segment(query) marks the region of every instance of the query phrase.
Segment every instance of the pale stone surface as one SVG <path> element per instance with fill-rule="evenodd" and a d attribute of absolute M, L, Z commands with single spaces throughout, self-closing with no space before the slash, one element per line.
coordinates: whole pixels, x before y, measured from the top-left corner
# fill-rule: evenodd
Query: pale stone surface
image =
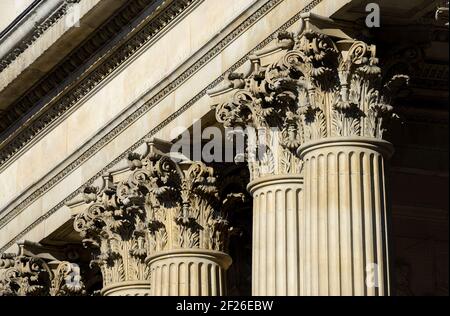
<path fill-rule="evenodd" d="M 305 189 L 305 203 L 302 224 L 302 250 L 300 254 L 303 280 L 301 294 L 317 296 L 361 296 L 392 295 L 391 254 L 389 248 L 389 232 L 390 210 L 386 184 L 386 161 L 392 154 L 392 145 L 385 141 L 360 138 L 347 138 L 343 137 L 309 143 L 298 149 L 304 163 Z"/>
<path fill-rule="evenodd" d="M 232 42 L 233 46 L 227 46 L 218 56 L 213 58 L 174 92 L 168 95 L 153 108 L 136 122 L 116 137 L 113 142 L 109 142 L 88 160 L 69 174 L 59 183 L 51 189 L 58 193 L 60 197 L 66 196 L 97 173 L 109 161 L 115 158 L 130 146 L 130 140 L 137 140 L 143 137 L 146 133 L 192 98 L 194 92 L 200 91 L 227 69 L 250 48 L 254 47 L 268 36 L 286 21 L 286 17 L 302 9 L 305 4 L 299 1 L 289 2 L 283 2 L 265 15 L 263 19 L 259 20 Z M 92 142 L 92 137 L 100 137 L 105 135 L 108 131 L 99 131 L 101 125 L 108 124 L 102 116 L 97 115 L 99 108 L 116 109 L 128 106 L 131 110 L 142 104 L 155 94 L 156 87 L 152 88 L 147 72 L 143 72 L 141 80 L 136 75 L 136 71 L 142 67 L 149 69 L 145 64 L 153 64 L 154 59 L 149 57 L 150 51 L 141 53 L 138 58 L 140 62 L 134 66 L 135 61 L 112 78 L 110 82 L 100 87 L 95 92 L 103 91 L 102 96 L 114 95 L 118 97 L 111 98 L 106 102 L 95 94 L 83 100 L 74 114 L 65 119 L 66 124 L 72 126 L 76 125 L 73 119 L 80 116 L 84 108 L 90 108 L 89 120 L 85 121 L 76 119 L 84 125 L 83 138 L 70 128 L 56 126 L 52 133 L 59 136 L 58 140 L 48 141 L 50 145 L 70 140 L 72 150 L 66 152 L 64 156 L 74 159 L 71 155 L 81 154 L 73 151 L 85 141 Z M 26 152 L 3 170 L 0 175 L 0 205 L 5 205 L 21 192 L 26 196 L 26 188 L 46 175 L 57 170 L 56 165 L 60 164 L 63 153 L 54 152 L 51 156 L 41 150 L 38 144 L 28 148 Z M 170 139 L 175 136 L 172 131 L 176 129 L 181 133 L 179 126 L 189 127 L 197 119 L 203 116 L 210 111 L 211 99 L 207 96 L 203 96 L 200 100 L 158 132 L 158 137 L 165 139 Z M 126 73 L 135 75 L 133 84 L 150 86 L 150 90 L 147 94 L 133 96 L 140 99 L 133 105 L 127 105 L 116 102 L 124 98 L 134 98 L 123 96 L 120 92 L 127 83 L 116 76 L 132 76 Z M 17 177 L 17 165 L 22 161 L 32 161 L 33 157 L 46 157 L 39 160 L 39 164 L 33 164 L 33 173 Z M 40 216 L 41 212 L 26 211 L 28 215 L 20 227 L 26 227 Z M 210 12 L 224 9 L 209 2 L 204 2 L 204 6 L 211 5 Z M 230 31 L 244 20 L 245 16 L 237 20 L 227 29 Z M 14 236 L 0 236 L 3 245 Z M 184 97 L 175 100 L 175 94 L 180 95 L 181 91 L 190 91 L 190 94 L 183 92 Z M 293 31 L 299 28 L 296 24 L 289 28 Z M 52 205 L 59 203 L 62 199 L 53 200 Z M 45 232 L 38 240 L 43 238 L 51 232 Z M 147 49 L 152 50 L 157 44 L 157 42 Z M 176 72 L 170 74 L 171 78 L 177 76 Z M 11 227 L 19 227 L 15 224 L 11 222 Z M 209 29 L 202 28 L 201 34 Z M 51 214 L 49 221 L 55 216 Z M 154 52 L 158 57 L 160 52 Z M 40 203 L 38 198 L 35 203 Z M 245 3 L 239 2 L 245 7 Z M 107 118 L 111 119 L 107 112 Z M 189 20 L 190 15 L 185 18 Z"/>
<path fill-rule="evenodd" d="M 35 77 L 43 76 L 49 69 L 49 64 L 53 65 L 51 59 L 47 64 L 37 62 L 38 58 L 42 56 L 47 50 L 52 49 L 58 51 L 58 46 L 62 46 L 59 51 L 67 54 L 68 48 L 74 45 L 70 42 L 70 36 L 82 38 L 94 29 L 83 21 L 83 28 L 78 28 L 67 18 L 64 16 L 57 21 L 30 45 L 26 50 L 16 57 L 7 68 L 0 72 L 0 92 L 10 84 L 25 70 L 32 70 L 33 74 L 28 78 L 33 82 Z M 99 4 L 100 0 L 86 0 L 79 3 L 75 3 L 77 16 L 81 19 L 86 18 L 85 16 Z M 12 90 L 9 95 L 0 94 L 0 100 L 3 102 L 2 106 L 9 104 L 13 99 L 18 97 Z M 37 24 L 41 23 L 41 20 L 33 22 Z M 25 38 L 27 34 L 19 34 Z M 24 39 L 19 37 L 18 42 Z M 61 1 L 60 6 L 65 2 Z M 10 12 L 6 8 L 5 12 Z M 104 20 L 101 16 L 99 20 Z M 57 4 L 54 0 L 53 5 Z M 58 5 L 54 6 L 58 9 Z"/>
<path fill-rule="evenodd" d="M 248 187 L 253 197 L 253 217 L 252 294 L 258 296 L 300 296 L 300 273 L 301 243 L 300 238 L 303 225 L 302 221 L 303 215 L 303 177 L 299 175 L 288 175 L 265 177 L 251 182 Z"/>
<path fill-rule="evenodd" d="M 151 282 L 151 296 L 222 296 L 226 295 L 226 271 L 231 263 L 231 258 L 223 252 L 203 250 L 205 251 L 174 250 L 160 253 L 149 258 L 148 261 L 152 277 Z"/>
<path fill-rule="evenodd" d="M 127 282 L 123 282 L 117 285 L 113 285 L 103 288 L 101 292 L 102 296 L 149 296 L 150 290 L 150 286 L 149 281 L 129 281 Z"/>
<path fill-rule="evenodd" d="M 224 73 L 225 81 L 208 98 L 204 89 L 303 8 L 307 1 L 282 1 L 197 68 L 172 91 L 166 94 L 131 124 L 100 145 L 92 155 L 83 155 L 88 148 L 106 137 L 135 110 L 141 108 L 168 83 L 175 79 L 224 38 L 230 34 L 265 1 L 207 1 L 198 1 L 189 13 L 136 53 L 53 125 L 35 139 L 0 170 L 0 196 L 1 218 L 33 193 L 33 198 L 0 227 L 0 246 L 13 253 L 0 257 L 0 294 L 31 295 L 36 289 L 50 295 L 82 294 L 82 287 L 73 292 L 63 281 L 74 269 L 66 261 L 45 262 L 37 260 L 51 284 L 38 283 L 40 273 L 26 271 L 27 264 L 35 260 L 14 245 L 18 238 L 52 243 L 71 242 L 96 244 L 89 260 L 100 265 L 103 282 L 100 294 L 105 296 L 170 295 L 226 295 L 227 285 L 225 276 L 236 255 L 227 248 L 228 234 L 233 231 L 226 217 L 211 210 L 210 199 L 221 204 L 230 196 L 217 196 L 211 168 L 186 160 L 167 174 L 144 141 L 151 129 L 163 140 L 172 140 L 199 119 L 213 119 L 211 103 L 216 106 L 217 122 L 230 127 L 245 118 L 245 124 L 266 131 L 248 144 L 258 148 L 260 139 L 269 143 L 260 160 L 249 162 L 250 178 L 249 191 L 253 197 L 252 294 L 260 295 L 394 295 L 390 230 L 390 205 L 387 164 L 392 152 L 391 144 L 382 140 L 386 120 L 392 116 L 391 98 L 378 83 L 381 76 L 375 46 L 353 40 L 354 29 L 348 24 L 338 24 L 326 18 L 350 6 L 348 0 L 318 2 L 312 11 L 323 16 L 304 15 L 301 23 L 294 23 L 248 58 L 252 61 L 239 67 L 235 73 Z M 433 268 L 421 275 L 437 282 L 429 290 L 448 294 L 448 268 L 441 264 L 449 257 L 441 224 L 448 219 L 448 206 L 437 195 L 445 196 L 444 183 L 449 170 L 434 174 L 431 164 L 446 166 L 444 145 L 438 145 L 439 155 L 425 152 L 414 138 L 404 158 L 404 166 L 422 164 L 431 170 L 418 170 L 401 166 L 395 170 L 397 185 L 406 187 L 417 182 L 396 206 L 396 220 L 414 223 L 414 232 L 398 230 L 400 253 L 406 259 L 428 251 L 433 259 L 424 258 Z M 411 268 L 401 261 L 397 267 L 399 294 L 408 295 L 419 285 L 410 283 Z M 419 127 L 408 134 L 420 133 L 421 145 L 443 138 L 442 130 L 424 135 Z M 88 158 L 47 187 L 38 189 L 80 157 Z M 40 38 L 46 45 L 57 40 L 47 33 Z M 17 270 L 17 280 L 6 277 L 10 268 Z M 199 194 L 195 182 L 210 188 Z M 75 190 L 82 193 L 65 207 Z M 427 230 L 440 241 L 425 239 Z M 383 81 L 390 93 L 395 92 L 388 81 Z M 200 169 L 200 177 L 188 177 Z M 165 182 L 177 173 L 177 181 Z M 397 84 L 406 78 L 397 75 Z M 34 53 L 41 54 L 45 44 Z M 99 0 L 87 0 L 87 6 Z M 164 195 L 167 189 L 171 192 L 170 198 Z"/>
<path fill-rule="evenodd" d="M 147 147 L 144 153 L 132 153 L 127 160 L 128 168 L 123 172 L 128 176 L 121 181 L 109 174 L 104 175 L 102 183 L 98 186 L 87 187 L 79 198 L 68 204 L 72 209 L 75 231 L 79 232 L 85 246 L 93 249 L 93 257 L 91 263 L 99 266 L 103 277 L 102 295 L 224 295 L 226 290 L 225 273 L 233 260 L 226 254 L 230 229 L 224 209 L 226 203 L 219 194 L 220 186 L 213 169 L 200 162 L 184 160 L 178 163 L 173 161 L 169 151 L 171 144 L 157 139 L 152 139 L 147 142 Z"/>

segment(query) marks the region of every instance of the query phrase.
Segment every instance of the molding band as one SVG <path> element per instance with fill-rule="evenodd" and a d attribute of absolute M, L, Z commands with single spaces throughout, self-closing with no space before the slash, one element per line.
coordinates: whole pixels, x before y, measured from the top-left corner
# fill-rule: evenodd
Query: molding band
<path fill-rule="evenodd" d="M 70 88 L 71 83 L 62 86 L 52 87 L 56 91 L 54 94 L 46 95 L 43 98 L 49 101 L 35 112 L 30 109 L 28 114 L 18 121 L 13 124 L 20 124 L 27 127 L 26 129 L 17 131 L 17 133 L 9 134 L 7 132 L 10 127 L 0 133 L 1 142 L 0 145 L 0 170 L 5 167 L 19 154 L 45 134 L 50 126 L 56 124 L 58 119 L 62 117 L 77 105 L 84 97 L 90 93 L 103 82 L 108 80 L 111 74 L 121 67 L 143 47 L 159 36 L 167 28 L 166 26 L 178 19 L 180 15 L 184 14 L 192 5 L 204 0 L 174 0 L 172 4 L 161 12 L 138 32 L 123 42 L 119 40 L 120 44 L 116 51 L 110 55 L 108 53 L 99 57 L 95 55 L 88 58 L 95 58 L 94 64 L 101 63 L 96 69 L 86 74 L 93 65 L 83 66 L 81 74 L 76 71 L 71 74 L 80 77 L 86 76 L 75 86 Z M 28 108 L 27 98 L 21 98 L 17 104 L 13 103 L 14 107 L 19 108 Z M 69 89 L 69 92 L 58 100 L 56 100 L 65 89 Z M 103 58 L 107 55 L 110 56 L 100 63 L 96 58 Z M 30 115 L 37 118 L 31 121 L 26 117 Z M 113 50 L 106 44 L 106 51 Z M 68 63 L 64 62 L 61 66 L 62 67 Z M 28 96 L 31 98 L 36 98 L 36 96 Z M 61 75 L 66 76 L 65 71 Z M 44 90 L 39 93 L 45 94 Z M 109 23 L 103 26 L 108 27 Z M 106 52 L 100 52 L 102 55 Z"/>

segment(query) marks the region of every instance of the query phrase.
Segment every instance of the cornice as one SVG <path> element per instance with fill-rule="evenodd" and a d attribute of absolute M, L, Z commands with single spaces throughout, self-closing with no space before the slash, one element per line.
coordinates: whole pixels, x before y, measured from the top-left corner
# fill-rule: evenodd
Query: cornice
<path fill-rule="evenodd" d="M 96 142 L 60 172 L 36 190 L 0 219 L 0 229 L 4 227 L 8 222 L 34 201 L 45 193 L 92 156 L 145 113 L 151 109 L 168 94 L 172 92 L 213 58 L 261 18 L 285 0 L 269 0 L 245 20 L 178 77 L 164 87 L 153 97 L 116 126 L 105 136 Z M 233 72 L 245 63 L 254 52 L 260 50 L 269 44 L 277 33 L 286 30 L 298 21 L 302 14 L 310 11 L 323 0 L 313 0 L 279 28 L 235 63 L 220 76 L 212 82 L 185 104 L 158 125 L 111 162 L 82 185 L 37 219 L 24 230 L 19 233 L 0 249 L 1 253 L 12 246 L 17 241 L 61 208 L 68 202 L 72 200 L 88 186 L 110 169 L 127 157 L 129 153 L 137 150 L 142 144 L 183 113 L 199 100 L 206 95 L 208 90 L 212 89 L 222 82 L 226 73 Z"/>
<path fill-rule="evenodd" d="M 2 118 L 4 127 L 0 121 L 0 131 L 6 128 L 12 132 L 3 131 L 5 137 L 2 141 L 0 152 L 0 169 L 11 160 L 25 147 L 32 142 L 60 117 L 68 111 L 110 74 L 119 67 L 137 50 L 151 40 L 169 23 L 179 16 L 195 0 L 174 0 L 153 19 L 132 37 L 124 41 L 119 41 L 119 48 L 105 46 L 106 53 L 99 49 L 106 44 L 116 34 L 121 33 L 124 27 L 147 5 L 154 6 L 162 1 L 145 0 L 131 2 L 110 20 L 98 29 L 89 39 L 84 42 L 83 46 L 73 52 L 43 80 L 16 102 L 12 104 Z M 75 85 L 68 78 L 81 78 Z M 126 32 L 131 33 L 137 26 L 132 25 Z M 100 65 L 93 70 L 92 64 Z M 142 19 L 134 23 L 142 23 Z M 20 128 L 27 125 L 26 129 Z M 121 37 L 127 37 L 122 33 Z M 110 51 L 115 51 L 111 55 Z M 41 105 L 37 106 L 39 101 Z"/>
<path fill-rule="evenodd" d="M 39 23 L 34 26 L 31 32 L 26 36 L 14 47 L 0 59 L 0 73 L 4 70 L 39 38 L 53 25 L 57 22 L 63 17 L 67 14 L 69 6 L 75 3 L 78 3 L 82 0 L 66 0 Z"/>

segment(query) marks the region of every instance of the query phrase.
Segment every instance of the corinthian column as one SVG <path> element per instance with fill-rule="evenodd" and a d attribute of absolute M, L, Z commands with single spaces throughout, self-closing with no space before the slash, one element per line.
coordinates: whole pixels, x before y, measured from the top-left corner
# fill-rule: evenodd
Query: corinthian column
<path fill-rule="evenodd" d="M 389 218 L 388 197 L 386 191 L 386 161 L 392 154 L 392 145 L 385 141 L 359 137 L 347 137 L 339 138 L 333 137 L 322 141 L 309 142 L 300 148 L 301 156 L 304 160 L 305 176 L 305 215 L 304 222 L 308 223 L 302 227 L 305 231 L 304 247 L 301 255 L 305 263 L 303 273 L 307 279 L 302 284 L 305 295 L 389 295 L 391 291 L 388 224 Z"/>
<path fill-rule="evenodd" d="M 168 151 L 167 144 L 153 139 L 147 143 L 147 151 L 143 154 L 134 153 L 129 155 L 127 171 L 118 177 L 119 182 L 108 176 L 104 177 L 103 185 L 99 188 L 94 187 L 86 188 L 83 199 L 89 206 L 75 216 L 74 227 L 84 238 L 83 242 L 94 248 L 94 257 L 92 263 L 100 266 L 104 284 L 102 295 L 225 295 L 226 289 L 225 274 L 231 263 L 231 257 L 227 254 L 229 225 L 224 213 L 226 205 L 220 202 L 215 175 L 213 169 L 200 162 L 174 160 Z"/>
<path fill-rule="evenodd" d="M 240 130 L 245 132 L 245 152 L 241 153 L 247 158 L 251 182 L 247 186 L 253 197 L 252 295 L 300 295 L 300 231 L 302 208 L 303 177 L 301 173 L 301 162 L 296 156 L 296 150 L 301 143 L 300 124 L 295 89 L 291 81 L 285 81 L 283 67 L 278 63 L 279 51 L 293 46 L 294 42 L 287 33 L 281 33 L 273 46 L 252 56 L 251 64 L 246 74 L 227 74 L 225 84 L 208 92 L 215 102 L 216 118 L 231 133 Z M 244 148 L 236 148 L 239 152 Z"/>
<path fill-rule="evenodd" d="M 300 285 L 300 264 L 299 260 L 300 248 L 300 235 L 303 181 L 302 176 L 295 175 L 269 176 L 254 181 L 249 184 L 249 189 L 253 197 L 253 246 L 252 269 L 252 295 L 299 295 Z"/>
<path fill-rule="evenodd" d="M 187 161 L 178 163 L 174 162 L 169 156 L 152 149 L 148 155 L 142 161 L 142 169 L 138 171 L 142 176 L 141 184 L 148 188 L 148 223 L 150 234 L 150 252 L 146 259 L 151 273 L 151 294 L 157 296 L 220 296 L 226 294 L 226 271 L 231 263 L 231 258 L 227 253 L 229 225 L 219 199 L 217 179 L 213 173 L 213 169 L 200 162 Z"/>
<path fill-rule="evenodd" d="M 306 28 L 297 38 L 294 49 L 288 52 L 286 60 L 290 70 L 289 77 L 298 76 L 299 110 L 303 138 L 298 153 L 304 164 L 305 188 L 305 205 L 301 230 L 303 231 L 301 253 L 303 279 L 301 293 L 305 295 L 388 295 L 392 294 L 389 245 L 389 202 L 386 184 L 386 165 L 393 152 L 392 144 L 382 140 L 385 122 L 391 117 L 393 108 L 388 104 L 395 90 L 406 82 L 407 77 L 398 75 L 387 81 L 382 78 L 374 46 L 353 40 L 338 41 L 316 30 Z"/>
<path fill-rule="evenodd" d="M 104 175 L 101 187 L 89 187 L 85 189 L 83 196 L 84 203 L 88 206 L 81 212 L 74 215 L 74 229 L 82 235 L 84 245 L 92 250 L 92 258 L 91 265 L 99 266 L 103 279 L 103 287 L 100 293 L 105 296 L 145 296 L 150 294 L 150 273 L 148 267 L 145 263 L 145 258 L 148 252 L 149 242 L 147 232 L 145 228 L 146 215 L 144 209 L 145 197 L 139 191 L 134 178 L 114 184 L 110 175 Z"/>

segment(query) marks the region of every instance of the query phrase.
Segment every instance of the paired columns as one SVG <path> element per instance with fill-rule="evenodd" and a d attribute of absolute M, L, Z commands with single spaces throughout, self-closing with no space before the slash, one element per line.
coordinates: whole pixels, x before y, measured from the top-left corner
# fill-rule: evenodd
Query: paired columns
<path fill-rule="evenodd" d="M 375 47 L 353 39 L 344 32 L 332 32 L 333 21 L 312 15 L 304 15 L 298 33 L 283 32 L 277 35 L 273 45 L 251 56 L 248 74 L 227 74 L 225 85 L 208 92 L 215 100 L 216 120 L 227 128 L 242 128 L 246 130 L 245 154 L 250 172 L 249 191 L 253 197 L 252 294 L 258 295 L 392 295 L 390 272 L 389 239 L 389 201 L 387 192 L 386 165 L 393 152 L 392 145 L 382 139 L 386 123 L 392 116 L 391 99 L 407 78 L 399 74 L 386 80 L 379 66 Z M 226 295 L 225 273 L 232 261 L 227 251 L 230 228 L 219 191 L 217 178 L 212 169 L 201 162 L 175 161 L 168 152 L 151 141 L 145 154 L 130 154 L 126 175 L 116 178 L 109 174 L 104 176 L 101 187 L 86 187 L 83 196 L 83 210 L 74 214 L 74 228 L 83 237 L 83 243 L 93 251 L 92 263 L 99 266 L 103 279 L 102 295 Z M 41 259 L 20 255 L 3 255 L 0 259 L 0 295 L 56 295 L 82 292 L 82 287 L 64 283 L 73 267 L 67 262 L 58 262 L 54 267 Z"/>
<path fill-rule="evenodd" d="M 393 152 L 391 144 L 382 140 L 385 124 L 392 116 L 391 98 L 408 78 L 399 74 L 387 79 L 382 77 L 374 46 L 347 37 L 344 32 L 333 32 L 334 22 L 308 13 L 302 18 L 300 30 L 296 33 L 285 32 L 278 34 L 273 45 L 253 55 L 246 75 L 233 73 L 227 75 L 224 85 L 208 92 L 215 101 L 216 118 L 227 128 L 248 128 L 246 152 L 252 179 L 248 187 L 253 196 L 253 295 L 391 295 L 388 225 L 390 217 L 386 183 L 386 163 Z"/>

